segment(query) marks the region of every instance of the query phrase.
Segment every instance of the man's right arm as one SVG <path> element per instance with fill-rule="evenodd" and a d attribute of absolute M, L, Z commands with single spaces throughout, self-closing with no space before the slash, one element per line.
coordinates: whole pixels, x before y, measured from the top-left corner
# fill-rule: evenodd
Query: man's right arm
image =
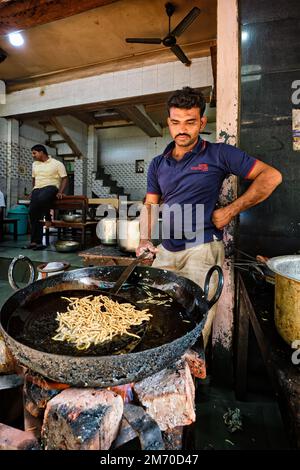
<path fill-rule="evenodd" d="M 32 189 L 30 193 L 29 192 L 28 196 L 30 200 L 35 184 L 35 177 L 32 177 Z"/>
<path fill-rule="evenodd" d="M 152 228 L 155 224 L 157 220 L 158 214 L 158 210 L 155 210 L 155 206 L 158 206 L 160 199 L 160 195 L 156 194 L 151 194 L 147 193 L 145 201 L 141 212 L 140 219 L 140 243 L 136 251 L 137 256 L 141 255 L 146 249 L 150 251 L 149 257 L 154 257 L 154 255 L 158 250 L 154 246 L 151 241 Z"/>

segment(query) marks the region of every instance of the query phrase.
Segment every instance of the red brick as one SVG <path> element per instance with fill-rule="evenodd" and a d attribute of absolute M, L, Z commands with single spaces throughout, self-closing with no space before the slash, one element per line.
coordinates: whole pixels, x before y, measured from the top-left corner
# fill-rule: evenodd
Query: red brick
<path fill-rule="evenodd" d="M 106 390 L 82 389 L 71 388 L 64 391 L 49 401 L 46 408 L 42 430 L 42 436 L 46 450 L 64 449 L 73 450 L 108 450 L 118 433 L 123 412 L 123 402 L 121 397 L 111 391 Z"/>
<path fill-rule="evenodd" d="M 40 438 L 43 419 L 42 413 L 41 416 L 36 417 L 29 413 L 25 407 L 24 410 L 24 425 L 25 431 L 32 431 L 32 433 L 37 437 L 35 438 Z"/>
<path fill-rule="evenodd" d="M 139 382 L 134 385 L 134 390 L 140 402 L 147 412 L 158 424 L 161 430 L 173 429 L 178 426 L 188 425 L 195 421 L 195 389 L 192 376 L 187 362 L 180 360 L 173 366 L 163 370 Z"/>
<path fill-rule="evenodd" d="M 190 368 L 191 372 L 193 376 L 198 378 L 205 379 L 206 377 L 206 363 L 204 358 L 200 356 L 197 352 L 191 349 L 188 349 L 184 355 L 183 357 L 187 362 Z"/>
<path fill-rule="evenodd" d="M 40 448 L 39 444 L 33 432 L 28 431 L 24 431 L 8 426 L 4 424 L 0 423 L 0 450 L 35 450 Z"/>
<path fill-rule="evenodd" d="M 3 338 L 1 334 L 0 335 L 0 373 L 2 374 L 6 374 L 13 373 L 15 370 L 16 365 L 13 357 L 9 350 L 6 346 Z"/>

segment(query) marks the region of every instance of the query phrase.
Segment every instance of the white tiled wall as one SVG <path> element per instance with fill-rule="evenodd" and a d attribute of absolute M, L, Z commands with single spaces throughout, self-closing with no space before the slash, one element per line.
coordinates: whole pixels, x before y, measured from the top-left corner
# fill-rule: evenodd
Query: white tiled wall
<path fill-rule="evenodd" d="M 99 130 L 98 132 L 99 138 L 98 148 L 99 156 L 98 160 L 101 166 L 109 164 L 134 163 L 138 159 L 143 159 L 146 161 L 151 161 L 153 157 L 162 152 L 171 139 L 167 128 L 163 129 L 163 137 L 149 137 L 145 135 L 145 133 L 136 127 L 126 127 L 126 128 Z"/>
<path fill-rule="evenodd" d="M 136 200 L 140 200 L 145 196 L 147 180 L 147 173 L 149 164 L 153 157 L 161 153 L 170 141 L 170 136 L 167 128 L 163 129 L 163 137 L 156 137 L 151 138 L 145 135 L 145 133 L 136 127 L 127 127 L 125 128 L 101 130 L 97 132 L 99 136 L 98 147 L 99 156 L 98 159 L 99 164 L 105 168 L 105 172 L 111 175 L 112 179 L 117 181 L 118 185 L 124 187 L 125 193 L 130 194 L 131 199 Z M 135 160 L 145 160 L 144 173 L 135 173 Z"/>
<path fill-rule="evenodd" d="M 6 141 L 7 139 L 7 133 L 8 132 L 7 125 L 7 120 L 3 118 L 0 118 L 0 141 Z"/>
<path fill-rule="evenodd" d="M 109 164 L 105 164 L 105 172 L 111 175 L 112 179 L 116 180 L 119 186 L 123 186 L 125 193 L 129 194 L 132 200 L 141 200 L 145 196 L 147 183 L 147 173 L 150 162 L 145 162 L 144 169 L 144 173 L 135 173 L 135 163 Z"/>
<path fill-rule="evenodd" d="M 14 115 L 57 108 L 67 108 L 71 106 L 127 98 L 143 94 L 160 93 L 164 91 L 172 91 L 184 85 L 196 87 L 209 86 L 213 85 L 210 56 L 193 59 L 191 66 L 187 67 L 178 61 L 162 64 L 142 67 L 129 70 L 102 74 L 97 76 L 84 78 L 45 86 L 43 95 L 41 95 L 39 87 L 14 92 L 7 95 L 6 104 L 1 107 L 0 116 Z"/>
<path fill-rule="evenodd" d="M 67 133 L 70 137 L 75 143 L 84 156 L 87 154 L 87 125 L 72 116 L 60 116 L 56 118 L 61 124 L 64 128 Z M 59 153 L 63 153 L 63 147 L 61 152 Z M 68 151 L 65 152 L 68 153 Z"/>
<path fill-rule="evenodd" d="M 81 159 L 76 159 L 74 163 L 74 194 L 77 195 L 82 195 L 83 193 L 83 160 Z"/>
<path fill-rule="evenodd" d="M 40 143 L 44 144 L 47 137 L 42 128 L 36 122 L 23 124 L 18 129 L 18 138 L 14 139 L 19 141 L 17 142 L 13 142 L 10 146 L 7 142 L 7 122 L 2 122 L 6 120 L 2 120 L 0 128 L 2 128 L 0 144 L 0 188 L 3 193 L 6 194 L 7 184 L 7 180 L 10 176 L 11 184 L 11 205 L 15 204 L 19 198 L 22 198 L 25 194 L 30 192 L 32 188 L 32 162 L 31 147 L 36 144 Z M 8 169 L 8 153 L 12 151 L 11 167 Z M 53 153 L 53 149 L 47 147 L 48 151 Z M 6 133 L 2 130 L 6 128 Z"/>
<path fill-rule="evenodd" d="M 48 136 L 44 131 L 42 126 L 40 125 L 38 121 L 32 120 L 34 121 L 22 123 L 19 128 L 20 144 L 22 146 L 30 148 L 34 145 L 39 144 L 45 145 L 45 142 Z M 47 147 L 48 152 L 53 154 L 53 149 Z"/>

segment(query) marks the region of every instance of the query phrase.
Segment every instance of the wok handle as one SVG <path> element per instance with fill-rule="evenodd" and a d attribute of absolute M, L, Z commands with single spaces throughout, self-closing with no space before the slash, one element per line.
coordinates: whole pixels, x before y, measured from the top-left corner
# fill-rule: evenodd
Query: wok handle
<path fill-rule="evenodd" d="M 206 301 L 208 305 L 208 309 L 210 309 L 219 299 L 220 295 L 221 295 L 224 283 L 224 279 L 223 272 L 220 266 L 216 265 L 212 267 L 211 267 L 207 273 L 206 275 L 204 287 L 204 291 L 205 301 Z M 210 285 L 210 280 L 212 276 L 215 271 L 217 271 L 218 275 L 218 283 L 216 291 L 212 299 L 208 301 L 208 297 Z"/>
<path fill-rule="evenodd" d="M 11 287 L 15 290 L 19 290 L 20 288 L 16 283 L 14 279 L 14 269 L 16 264 L 20 261 L 25 261 L 28 263 L 30 271 L 30 276 L 29 281 L 27 285 L 35 281 L 35 270 L 34 266 L 32 262 L 28 257 L 22 255 L 18 255 L 20 256 L 13 258 L 13 259 L 10 264 L 8 270 L 8 280 Z"/>

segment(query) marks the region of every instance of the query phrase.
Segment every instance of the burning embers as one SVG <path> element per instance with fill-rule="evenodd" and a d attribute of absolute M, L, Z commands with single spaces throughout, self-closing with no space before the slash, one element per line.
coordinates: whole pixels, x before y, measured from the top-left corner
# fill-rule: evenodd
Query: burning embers
<path fill-rule="evenodd" d="M 108 387 L 107 390 L 110 390 L 115 393 L 121 396 L 122 399 L 124 404 L 130 403 L 134 400 L 133 385 L 135 384 L 131 383 L 129 384 L 121 385 L 113 387 Z"/>
<path fill-rule="evenodd" d="M 29 372 L 25 373 L 24 390 L 25 431 L 33 433 L 45 450 L 101 450 L 119 447 L 125 443 L 138 437 L 142 449 L 182 449 L 183 428 L 196 420 L 194 407 L 195 395 L 194 382 L 191 374 L 190 363 L 196 371 L 203 371 L 199 365 L 202 361 L 197 353 L 189 352 L 173 365 L 139 382 L 102 389 L 96 388 L 75 388 L 48 380 L 37 374 Z M 196 368 L 197 356 L 199 364 Z"/>

